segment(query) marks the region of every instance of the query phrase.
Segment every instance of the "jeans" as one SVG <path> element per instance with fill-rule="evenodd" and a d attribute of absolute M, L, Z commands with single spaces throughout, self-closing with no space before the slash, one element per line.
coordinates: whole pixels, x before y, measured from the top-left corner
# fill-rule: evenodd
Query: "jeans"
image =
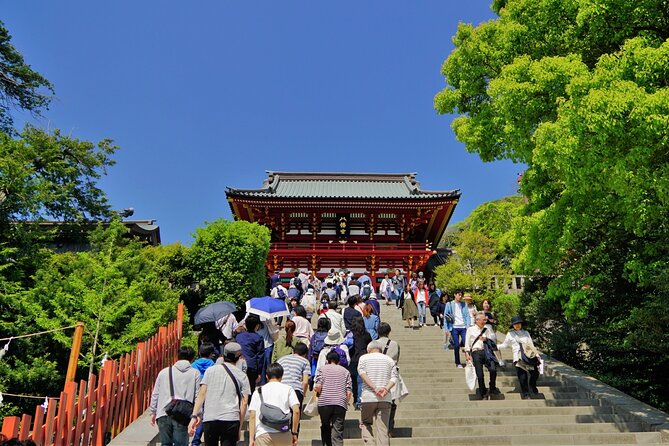
<path fill-rule="evenodd" d="M 479 391 L 483 397 L 486 394 L 488 389 L 486 389 L 483 368 L 484 364 L 488 368 L 490 377 L 489 378 L 489 384 L 490 390 L 496 387 L 496 375 L 497 375 L 495 362 L 491 361 L 486 361 L 485 352 L 482 350 L 471 352 L 472 360 L 476 372 L 478 383 Z"/>
<path fill-rule="evenodd" d="M 426 323 L 426 307 L 425 302 L 419 302 L 417 303 L 418 315 L 418 321 L 421 325 Z"/>
<path fill-rule="evenodd" d="M 358 379 L 359 377 L 357 372 L 357 368 L 358 364 L 351 363 L 349 366 L 349 371 L 351 375 L 352 385 L 352 393 L 354 401 L 354 405 L 360 403 L 360 399 L 359 395 L 361 394 L 361 386 L 358 385 Z"/>
<path fill-rule="evenodd" d="M 321 421 L 321 439 L 324 446 L 343 446 L 344 426 L 344 422 L 346 414 L 346 408 L 336 405 L 328 405 L 324 406 L 319 406 L 318 409 Z"/>
<path fill-rule="evenodd" d="M 454 347 L 455 364 L 461 364 L 460 359 L 460 344 L 465 340 L 467 328 L 453 328 L 451 332 L 452 338 L 451 337 Z"/>
<path fill-rule="evenodd" d="M 158 426 L 160 442 L 162 446 L 188 446 L 189 442 L 189 438 L 187 430 L 187 426 L 180 424 L 173 420 L 168 416 L 162 416 L 156 420 Z"/>
<path fill-rule="evenodd" d="M 202 443 L 202 437 L 204 428 L 204 424 L 202 422 L 196 429 L 195 433 L 191 442 L 191 446 L 200 446 Z"/>
<path fill-rule="evenodd" d="M 520 367 L 516 367 L 517 376 L 519 380 L 522 394 L 525 395 L 529 394 L 530 388 L 535 394 L 536 386 L 539 375 L 539 372 L 536 367 L 532 370 L 528 372 Z M 529 376 L 529 387 L 528 384 L 528 374 Z"/>
<path fill-rule="evenodd" d="M 267 367 L 271 362 L 274 346 L 272 346 L 265 348 L 263 361 L 262 368 L 260 374 L 261 379 L 259 385 L 263 385 L 267 382 L 266 373 Z"/>
<path fill-rule="evenodd" d="M 205 446 L 220 446 L 235 446 L 239 438 L 240 422 L 238 421 L 210 421 L 202 424 L 204 431 L 204 440 Z"/>
<path fill-rule="evenodd" d="M 388 426 L 391 408 L 391 402 L 368 402 L 362 403 L 361 414 L 361 421 L 363 425 L 362 432 L 363 445 L 370 445 L 375 444 L 378 446 L 386 446 L 390 444 L 388 432 Z"/>

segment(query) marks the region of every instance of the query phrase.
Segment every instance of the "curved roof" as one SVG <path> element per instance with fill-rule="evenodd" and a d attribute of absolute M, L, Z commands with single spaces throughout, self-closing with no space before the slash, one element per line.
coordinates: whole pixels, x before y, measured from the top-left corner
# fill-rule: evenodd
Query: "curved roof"
<path fill-rule="evenodd" d="M 226 195 L 239 197 L 262 198 L 321 198 L 386 199 L 413 199 L 460 198 L 460 190 L 440 191 L 425 191 L 420 188 L 420 184 L 415 178 L 417 173 L 400 173 L 396 174 L 382 173 L 336 173 L 314 172 L 280 172 L 268 171 L 268 176 L 261 189 L 244 189 L 226 188 Z"/>

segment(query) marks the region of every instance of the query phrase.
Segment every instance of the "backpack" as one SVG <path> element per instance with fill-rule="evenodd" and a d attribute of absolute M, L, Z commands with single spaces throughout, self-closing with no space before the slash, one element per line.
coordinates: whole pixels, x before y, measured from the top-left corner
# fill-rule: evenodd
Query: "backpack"
<path fill-rule="evenodd" d="M 327 336 L 328 332 L 324 332 L 316 331 L 312 337 L 311 344 L 312 357 L 317 358 L 324 346 L 324 341 Z"/>
<path fill-rule="evenodd" d="M 371 287 L 369 284 L 365 284 L 362 289 L 362 290 L 361 294 L 363 298 L 367 299 L 371 296 L 372 292 L 372 288 Z"/>
<path fill-rule="evenodd" d="M 332 346 L 330 347 L 330 351 L 336 351 L 339 355 L 340 356 L 339 365 L 344 367 L 347 368 L 349 364 L 347 358 L 346 352 L 338 345 L 339 346 Z"/>
<path fill-rule="evenodd" d="M 302 283 L 300 278 L 299 277 L 295 277 L 293 280 L 293 284 L 297 289 L 301 290 L 302 288 Z"/>
<path fill-rule="evenodd" d="M 285 413 L 278 407 L 264 402 L 262 395 L 262 386 L 258 390 L 261 403 L 259 419 L 265 425 L 281 432 L 285 432 L 289 431 L 292 418 L 292 412 Z"/>
<path fill-rule="evenodd" d="M 277 286 L 277 294 L 280 299 L 284 299 L 284 301 L 286 297 L 286 293 L 283 287 L 284 286 Z"/>

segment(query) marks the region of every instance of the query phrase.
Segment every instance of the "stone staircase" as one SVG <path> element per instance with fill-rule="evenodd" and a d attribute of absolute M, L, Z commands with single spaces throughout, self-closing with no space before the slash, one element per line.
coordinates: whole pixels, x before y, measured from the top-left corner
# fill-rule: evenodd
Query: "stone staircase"
<path fill-rule="evenodd" d="M 530 400 L 521 400 L 514 367 L 509 364 L 498 372 L 497 385 L 503 393 L 492 400 L 481 401 L 465 385 L 464 370 L 455 368 L 452 350 L 443 351 L 443 331 L 433 326 L 426 326 L 416 330 L 405 328 L 399 311 L 393 306 L 382 305 L 382 320 L 392 325 L 391 337 L 401 345 L 400 371 L 411 393 L 398 407 L 392 445 L 513 445 L 638 444 L 662 444 L 662 432 L 649 432 L 649 425 L 640 419 L 618 411 L 615 405 L 594 397 L 591 392 L 551 374 L 549 369 L 538 381 L 539 395 Z M 320 445 L 320 419 L 302 419 L 299 445 Z M 360 412 L 350 407 L 346 416 L 345 444 L 362 444 L 359 422 Z M 502 352 L 506 361 L 510 359 L 510 349 Z M 550 359 L 546 365 L 550 369 Z"/>

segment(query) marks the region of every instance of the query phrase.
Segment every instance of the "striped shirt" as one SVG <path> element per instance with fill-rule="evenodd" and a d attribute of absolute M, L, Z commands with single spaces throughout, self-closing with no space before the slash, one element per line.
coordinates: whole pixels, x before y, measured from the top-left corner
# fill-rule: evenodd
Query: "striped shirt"
<path fill-rule="evenodd" d="M 308 360 L 296 354 L 292 354 L 281 357 L 277 362 L 283 367 L 284 372 L 281 381 L 282 383 L 291 386 L 296 391 L 303 393 L 303 378 L 310 375 L 310 365 Z"/>
<path fill-rule="evenodd" d="M 361 355 L 358 366 L 358 371 L 359 375 L 365 374 L 376 388 L 388 387 L 391 382 L 396 384 L 399 378 L 399 374 L 394 360 L 385 354 L 378 352 L 374 352 Z M 370 388 L 364 380 L 361 397 L 361 402 L 375 402 L 384 401 L 391 402 L 392 400 L 390 393 L 381 399 L 374 393 L 374 389 Z"/>
<path fill-rule="evenodd" d="M 317 370 L 314 381 L 315 385 L 322 385 L 318 401 L 318 406 L 325 406 L 334 405 L 347 408 L 348 404 L 347 399 L 347 392 L 351 391 L 352 387 L 352 381 L 350 373 L 347 369 L 337 364 L 327 364 Z"/>

